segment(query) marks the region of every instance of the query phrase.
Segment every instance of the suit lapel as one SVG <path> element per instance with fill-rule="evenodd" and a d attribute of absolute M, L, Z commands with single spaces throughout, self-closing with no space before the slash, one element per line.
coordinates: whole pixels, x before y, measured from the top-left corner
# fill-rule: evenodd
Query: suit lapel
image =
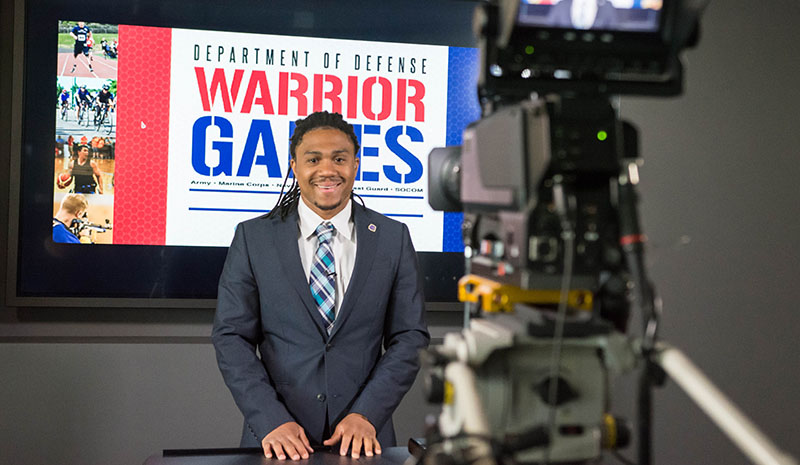
<path fill-rule="evenodd" d="M 292 284 L 308 312 L 320 331 L 325 335 L 326 332 L 312 295 L 306 276 L 305 270 L 302 269 L 302 264 L 297 243 L 298 239 L 298 218 L 296 209 L 283 220 L 275 220 L 274 246 L 282 266 L 286 273 L 286 281 Z"/>
<path fill-rule="evenodd" d="M 379 230 L 370 230 L 369 214 L 362 206 L 353 204 L 354 224 L 356 232 L 357 248 L 353 274 L 350 281 L 332 330 L 330 337 L 334 336 L 347 318 L 352 312 L 355 304 L 365 285 L 370 274 L 377 247 Z"/>

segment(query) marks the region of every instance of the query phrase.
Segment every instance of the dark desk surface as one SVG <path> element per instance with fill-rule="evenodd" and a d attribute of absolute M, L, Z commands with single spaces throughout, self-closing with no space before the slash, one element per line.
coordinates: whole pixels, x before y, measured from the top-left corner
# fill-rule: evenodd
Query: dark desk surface
<path fill-rule="evenodd" d="M 319 450 L 310 455 L 309 459 L 297 461 L 288 460 L 268 459 L 257 449 L 208 449 L 173 451 L 166 451 L 162 454 L 157 454 L 150 457 L 145 461 L 144 465 L 297 465 L 402 465 L 410 455 L 406 447 L 383 448 L 382 454 L 371 457 L 362 456 L 356 460 L 349 456 L 343 457 L 336 453 L 323 450 Z"/>

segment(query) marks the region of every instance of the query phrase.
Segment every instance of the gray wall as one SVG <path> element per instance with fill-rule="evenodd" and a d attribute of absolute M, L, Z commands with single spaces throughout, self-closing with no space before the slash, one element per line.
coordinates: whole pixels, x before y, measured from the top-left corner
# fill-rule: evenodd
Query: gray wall
<path fill-rule="evenodd" d="M 800 382 L 800 355 L 795 347 L 800 318 L 795 294 L 800 270 L 800 249 L 795 245 L 800 231 L 800 112 L 800 61 L 794 49 L 800 42 L 800 3 L 790 0 L 762 2 L 737 0 L 712 2 L 703 21 L 703 34 L 699 47 L 686 55 L 686 95 L 674 100 L 632 100 L 623 102 L 623 115 L 641 126 L 644 159 L 642 213 L 651 242 L 649 264 L 653 278 L 664 300 L 663 337 L 684 350 L 766 433 L 796 457 L 800 457 L 800 444 L 797 440 Z M 659 463 L 746 463 L 745 458 L 718 431 L 673 383 L 656 396 L 656 456 Z"/>
<path fill-rule="evenodd" d="M 796 439 L 800 359 L 794 338 L 800 322 L 795 295 L 800 255 L 794 241 L 800 234 L 800 155 L 798 59 L 800 4 L 794 0 L 764 2 L 730 0 L 712 2 L 706 14 L 700 47 L 686 54 L 687 82 L 685 95 L 675 99 L 622 99 L 622 114 L 641 128 L 644 159 L 641 210 L 650 241 L 649 268 L 665 304 L 661 336 L 682 348 L 777 444 L 800 458 L 800 444 Z M 164 448 L 224 447 L 236 445 L 241 420 L 218 374 L 209 340 L 211 312 L 189 310 L 165 313 L 152 310 L 19 309 L 2 306 L 0 318 L 0 464 L 137 464 Z M 672 382 L 656 394 L 656 463 L 747 463 L 745 457 L 720 433 Z M 0 214 L 4 218 L 0 238 L 5 243 L 9 157 L 10 114 L 12 11 L 11 0 L 2 0 L 0 67 Z M 419 387 L 415 386 L 396 415 L 400 439 L 419 434 L 425 410 Z M 615 381 L 615 411 L 633 415 L 632 375 Z M 437 315 L 434 329 L 440 335 L 447 318 Z"/>

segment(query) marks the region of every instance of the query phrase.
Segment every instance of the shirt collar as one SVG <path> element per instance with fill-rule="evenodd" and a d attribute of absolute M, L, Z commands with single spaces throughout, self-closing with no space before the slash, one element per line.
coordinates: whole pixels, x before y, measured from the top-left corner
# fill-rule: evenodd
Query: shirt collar
<path fill-rule="evenodd" d="M 298 206 L 299 226 L 302 237 L 307 239 L 314 235 L 316 229 L 319 224 L 325 221 L 331 222 L 336 229 L 337 233 L 342 235 L 346 240 L 350 240 L 353 232 L 352 227 L 352 203 L 349 198 L 344 208 L 330 220 L 324 220 L 309 207 L 302 198 L 298 200 Z"/>

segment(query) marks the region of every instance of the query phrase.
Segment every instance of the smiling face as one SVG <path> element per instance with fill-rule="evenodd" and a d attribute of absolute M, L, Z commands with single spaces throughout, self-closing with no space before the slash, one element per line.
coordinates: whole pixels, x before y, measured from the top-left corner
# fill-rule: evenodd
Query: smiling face
<path fill-rule="evenodd" d="M 296 149 L 296 156 L 291 159 L 291 166 L 300 189 L 301 197 L 306 204 L 323 219 L 330 219 L 343 209 L 351 194 L 360 160 L 354 154 L 355 147 L 349 136 L 340 130 L 327 127 L 319 127 L 304 134 Z"/>

